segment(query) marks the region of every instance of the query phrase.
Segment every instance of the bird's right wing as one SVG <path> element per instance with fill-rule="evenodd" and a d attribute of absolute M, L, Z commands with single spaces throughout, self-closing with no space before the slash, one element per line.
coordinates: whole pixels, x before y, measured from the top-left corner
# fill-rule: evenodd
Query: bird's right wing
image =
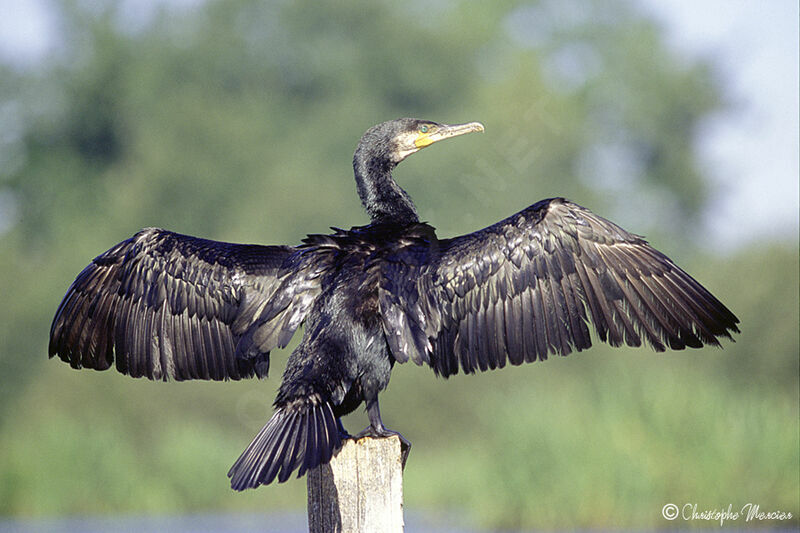
<path fill-rule="evenodd" d="M 644 338 L 656 351 L 720 344 L 717 339 L 737 331 L 738 319 L 703 286 L 641 238 L 579 206 L 563 199 L 550 199 L 538 203 L 488 228 L 457 238 L 412 246 L 387 263 L 380 295 L 384 329 L 391 350 L 398 361 L 428 362 L 437 374 L 447 376 L 457 373 L 460 368 L 466 373 L 546 359 L 549 353 L 566 354 L 592 346 L 588 323 L 590 319 L 600 339 L 616 346 L 623 343 L 638 347 Z"/>
<path fill-rule="evenodd" d="M 268 375 L 270 349 L 285 346 L 306 315 L 319 291 L 319 270 L 303 264 L 303 254 L 291 247 L 232 244 L 196 238 L 150 227 L 97 257 L 77 276 L 59 306 L 51 327 L 49 353 L 51 357 L 56 355 L 75 368 L 108 369 L 116 359 L 117 371 L 131 376 L 167 380 L 207 379 L 224 380 Z"/>

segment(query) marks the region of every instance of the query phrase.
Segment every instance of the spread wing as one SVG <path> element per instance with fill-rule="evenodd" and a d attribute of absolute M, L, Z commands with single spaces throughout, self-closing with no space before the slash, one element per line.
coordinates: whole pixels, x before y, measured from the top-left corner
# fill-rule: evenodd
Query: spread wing
<path fill-rule="evenodd" d="M 51 357 L 56 355 L 75 368 L 108 369 L 115 360 L 118 372 L 136 377 L 166 380 L 206 379 L 225 380 L 268 375 L 270 349 L 285 346 L 304 318 L 319 291 L 319 271 L 313 268 L 297 268 L 303 257 L 290 247 L 231 244 L 196 238 L 153 228 L 143 230 L 97 257 L 77 276 L 57 310 L 51 329 L 49 351 Z"/>
<path fill-rule="evenodd" d="M 410 358 L 418 364 L 429 363 L 437 374 L 449 376 L 461 369 L 466 373 L 547 359 L 548 354 L 566 355 L 592 346 L 588 323 L 592 323 L 599 338 L 613 346 L 650 344 L 655 350 L 694 348 L 707 344 L 719 345 L 718 339 L 737 331 L 738 319 L 704 287 L 645 241 L 585 209 L 561 198 L 542 201 L 496 224 L 472 234 L 413 248 L 387 262 L 381 295 L 381 308 L 386 336 L 395 358 L 402 363 Z"/>

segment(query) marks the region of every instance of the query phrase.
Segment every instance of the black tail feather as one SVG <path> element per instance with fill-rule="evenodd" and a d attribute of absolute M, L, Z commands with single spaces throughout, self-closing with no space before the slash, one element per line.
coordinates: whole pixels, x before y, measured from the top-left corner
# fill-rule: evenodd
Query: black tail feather
<path fill-rule="evenodd" d="M 268 484 L 277 478 L 279 482 L 284 482 L 289 478 L 294 470 L 299 468 L 298 477 L 302 476 L 306 471 L 329 461 L 333 454 L 341 445 L 336 419 L 330 404 L 315 396 L 310 398 L 300 398 L 278 408 L 270 419 L 230 469 L 227 476 L 231 479 L 231 487 L 235 490 L 242 490 Z"/>

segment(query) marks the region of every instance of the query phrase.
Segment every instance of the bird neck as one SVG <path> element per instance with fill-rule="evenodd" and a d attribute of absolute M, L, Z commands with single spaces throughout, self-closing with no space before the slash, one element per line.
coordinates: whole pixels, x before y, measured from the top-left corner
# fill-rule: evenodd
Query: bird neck
<path fill-rule="evenodd" d="M 408 193 L 401 188 L 393 178 L 391 172 L 397 164 L 387 159 L 375 157 L 366 157 L 357 150 L 354 160 L 354 170 L 358 193 L 362 204 L 374 223 L 385 223 L 408 224 L 419 222 L 416 209 Z"/>

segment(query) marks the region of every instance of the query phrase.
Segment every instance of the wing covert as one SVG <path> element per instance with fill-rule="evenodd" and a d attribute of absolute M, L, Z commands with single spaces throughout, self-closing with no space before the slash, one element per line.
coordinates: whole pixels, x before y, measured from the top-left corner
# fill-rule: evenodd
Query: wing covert
<path fill-rule="evenodd" d="M 639 237 L 573 203 L 559 198 L 544 200 L 488 228 L 460 237 L 441 241 L 425 263 L 401 276 L 388 273 L 400 296 L 382 306 L 387 339 L 398 361 L 410 358 L 419 364 L 427 361 L 438 375 L 449 376 L 461 370 L 470 373 L 545 359 L 551 354 L 565 355 L 591 347 L 590 321 L 600 339 L 614 345 L 640 346 L 643 340 L 657 351 L 719 344 L 718 338 L 737 332 L 738 319 L 702 285 Z M 398 357 L 397 352 L 404 348 L 406 352 Z"/>
<path fill-rule="evenodd" d="M 150 227 L 118 244 L 96 258 L 77 276 L 57 310 L 51 329 L 49 352 L 51 357 L 56 355 L 75 368 L 108 369 L 115 361 L 117 370 L 124 374 L 158 380 L 212 379 L 219 380 L 266 376 L 269 368 L 269 350 L 286 343 L 304 316 L 318 289 L 304 272 L 297 273 L 284 269 L 295 250 L 289 247 L 231 244 L 192 237 Z"/>

